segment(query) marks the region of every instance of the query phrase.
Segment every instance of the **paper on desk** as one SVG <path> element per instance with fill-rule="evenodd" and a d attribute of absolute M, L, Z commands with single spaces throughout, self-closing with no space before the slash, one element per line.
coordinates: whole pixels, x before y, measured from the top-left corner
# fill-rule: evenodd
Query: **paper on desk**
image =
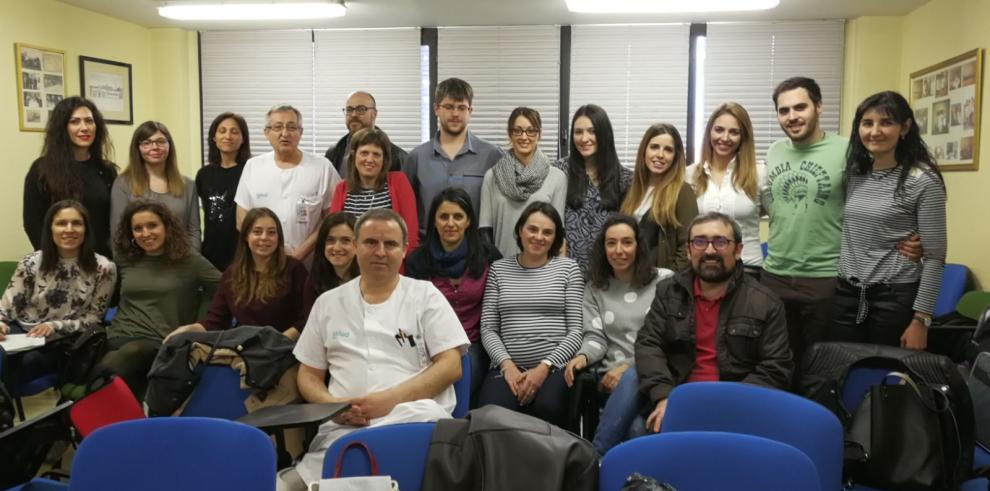
<path fill-rule="evenodd" d="M 45 342 L 45 337 L 28 337 L 27 334 L 8 334 L 4 340 L 0 342 L 0 346 L 2 346 L 7 353 L 14 353 L 29 350 L 40 346 L 44 346 Z"/>

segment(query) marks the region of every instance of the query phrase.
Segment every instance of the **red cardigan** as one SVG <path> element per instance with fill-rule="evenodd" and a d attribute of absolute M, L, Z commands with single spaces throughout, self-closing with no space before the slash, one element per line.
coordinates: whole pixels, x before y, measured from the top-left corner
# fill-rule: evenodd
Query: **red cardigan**
<path fill-rule="evenodd" d="M 419 245 L 417 200 L 406 175 L 400 171 L 388 172 L 386 179 L 393 210 L 403 218 L 407 226 L 409 241 L 407 253 L 416 249 Z M 331 212 L 343 211 L 347 192 L 347 180 L 341 180 L 335 189 L 330 208 Z"/>

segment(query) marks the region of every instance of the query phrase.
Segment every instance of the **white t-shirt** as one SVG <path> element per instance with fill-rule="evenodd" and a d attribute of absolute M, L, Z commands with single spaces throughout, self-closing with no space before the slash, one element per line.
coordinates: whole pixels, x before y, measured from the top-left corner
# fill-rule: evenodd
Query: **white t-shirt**
<path fill-rule="evenodd" d="M 368 304 L 361 296 L 359 278 L 320 295 L 312 308 L 310 316 L 293 352 L 300 362 L 312 367 L 329 370 L 331 376 L 328 391 L 336 397 L 357 397 L 390 388 L 420 373 L 430 366 L 432 358 L 443 351 L 456 348 L 463 351 L 470 343 L 457 316 L 439 290 L 430 282 L 402 277 L 388 300 L 379 304 Z M 454 409 L 456 401 L 453 387 L 449 387 L 433 399 L 449 413 Z"/>
<path fill-rule="evenodd" d="M 279 218 L 283 228 L 285 247 L 291 252 L 298 248 L 319 225 L 323 211 L 329 208 L 335 187 L 340 180 L 339 175 L 326 158 L 303 152 L 301 162 L 292 169 L 281 169 L 276 165 L 274 151 L 248 159 L 246 163 L 235 196 L 236 205 L 247 210 L 260 207 L 271 208 Z"/>

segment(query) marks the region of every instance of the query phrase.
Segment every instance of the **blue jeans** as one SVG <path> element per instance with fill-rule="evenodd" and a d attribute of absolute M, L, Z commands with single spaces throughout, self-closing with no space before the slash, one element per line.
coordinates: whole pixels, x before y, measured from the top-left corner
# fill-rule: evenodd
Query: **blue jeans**
<path fill-rule="evenodd" d="M 623 374 L 619 382 L 608 398 L 600 418 L 592 444 L 601 457 L 610 449 L 632 435 L 643 434 L 636 431 L 633 425 L 645 404 L 646 400 L 639 391 L 638 377 L 634 366 L 630 367 Z"/>

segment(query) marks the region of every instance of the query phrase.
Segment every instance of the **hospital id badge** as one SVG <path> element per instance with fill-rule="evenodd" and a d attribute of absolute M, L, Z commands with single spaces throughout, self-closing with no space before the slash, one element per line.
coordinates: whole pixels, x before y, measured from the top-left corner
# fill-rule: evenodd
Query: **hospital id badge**
<path fill-rule="evenodd" d="M 304 225 L 308 225 L 310 220 L 310 213 L 313 208 L 319 205 L 319 201 L 310 200 L 300 196 L 295 205 L 295 211 L 296 223 Z"/>

